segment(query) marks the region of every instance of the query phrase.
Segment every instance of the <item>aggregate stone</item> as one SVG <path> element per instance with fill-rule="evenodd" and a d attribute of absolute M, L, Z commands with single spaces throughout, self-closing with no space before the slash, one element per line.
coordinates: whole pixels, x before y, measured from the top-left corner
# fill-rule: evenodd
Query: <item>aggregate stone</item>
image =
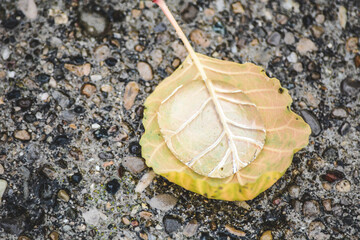
<path fill-rule="evenodd" d="M 302 55 L 304 55 L 308 53 L 309 52 L 317 51 L 318 49 L 314 42 L 307 38 L 301 38 L 297 44 L 296 47 L 297 51 Z"/>
<path fill-rule="evenodd" d="M 169 215 L 165 215 L 163 219 L 163 223 L 166 233 L 171 234 L 177 231 L 181 228 L 181 223 L 180 218 Z"/>
<path fill-rule="evenodd" d="M 146 81 L 149 81 L 153 79 L 153 71 L 151 66 L 146 62 L 141 62 L 141 61 L 137 63 L 137 68 L 141 77 L 142 78 Z"/>
<path fill-rule="evenodd" d="M 176 204 L 178 200 L 178 199 L 171 195 L 167 194 L 160 194 L 150 199 L 149 203 L 151 207 L 158 209 L 162 211 L 168 211 L 173 208 Z"/>
<path fill-rule="evenodd" d="M 143 159 L 138 157 L 130 157 L 130 156 L 123 159 L 122 164 L 127 170 L 134 174 L 137 174 L 143 171 L 146 167 L 146 166 Z"/>
<path fill-rule="evenodd" d="M 273 34 L 272 32 L 268 38 L 267 37 L 267 42 L 271 45 L 276 46 L 280 44 L 281 38 L 282 38 L 280 33 L 278 32 L 273 32 Z"/>
<path fill-rule="evenodd" d="M 19 140 L 23 141 L 27 141 L 31 140 L 31 136 L 29 132 L 26 130 L 15 130 L 14 133 L 14 137 Z"/>
<path fill-rule="evenodd" d="M 188 223 L 187 224 L 184 228 L 183 230 L 183 234 L 187 237 L 191 237 L 195 235 L 196 234 L 198 229 L 200 225 L 197 220 L 194 219 L 192 220 Z"/>
<path fill-rule="evenodd" d="M 345 79 L 341 81 L 341 83 L 340 88 L 342 93 L 349 96 L 357 96 L 360 91 L 360 80 L 355 79 L 351 78 L 345 78 Z"/>
<path fill-rule="evenodd" d="M 314 200 L 309 200 L 311 201 L 306 201 L 303 205 L 303 214 L 308 217 L 317 217 L 319 215 L 320 211 L 319 204 L 318 202 Z"/>
<path fill-rule="evenodd" d="M 199 11 L 197 6 L 191 3 L 188 3 L 186 7 L 181 11 L 181 16 L 185 23 L 191 23 L 196 18 Z"/>
<path fill-rule="evenodd" d="M 339 108 L 334 108 L 331 113 L 333 114 L 331 115 L 335 118 L 340 118 L 338 119 L 346 118 L 348 115 L 347 111 L 343 108 L 337 107 Z"/>
<path fill-rule="evenodd" d="M 301 110 L 301 112 L 300 112 L 305 121 L 308 123 L 311 128 L 312 134 L 313 136 L 317 136 L 321 133 L 322 129 L 320 122 L 318 120 L 314 114 L 309 110 Z"/>
<path fill-rule="evenodd" d="M 350 130 L 351 126 L 349 122 L 345 121 L 344 121 L 341 125 L 338 130 L 338 133 L 342 136 L 346 135 Z"/>
<path fill-rule="evenodd" d="M 106 15 L 102 12 L 100 7 L 98 6 L 87 6 L 79 12 L 79 23 L 83 30 L 89 35 L 95 37 L 99 37 L 105 34 L 108 30 L 110 26 L 109 20 Z"/>
<path fill-rule="evenodd" d="M 1 201 L 1 200 L 5 191 L 7 187 L 7 181 L 6 181 L 2 179 L 0 179 L 0 203 Z"/>

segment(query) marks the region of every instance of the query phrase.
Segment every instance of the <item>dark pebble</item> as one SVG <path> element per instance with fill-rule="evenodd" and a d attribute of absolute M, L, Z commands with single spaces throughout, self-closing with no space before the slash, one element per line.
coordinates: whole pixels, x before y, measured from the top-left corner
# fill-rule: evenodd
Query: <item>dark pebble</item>
<path fill-rule="evenodd" d="M 24 115 L 24 120 L 28 123 L 32 123 L 36 121 L 37 120 L 35 115 L 30 113 L 31 114 L 27 113 Z"/>
<path fill-rule="evenodd" d="M 74 112 L 78 114 L 84 113 L 85 111 L 84 107 L 78 105 L 74 107 Z"/>
<path fill-rule="evenodd" d="M 53 76 L 54 74 L 54 79 L 57 81 L 63 80 L 65 78 L 64 71 L 60 68 L 55 68 L 54 71 Z"/>
<path fill-rule="evenodd" d="M 19 20 L 18 21 L 16 17 L 12 15 L 13 16 L 11 16 L 3 21 L 2 25 L 7 29 L 11 30 L 12 29 L 13 29 L 19 25 L 20 21 Z"/>
<path fill-rule="evenodd" d="M 325 149 L 322 155 L 325 160 L 333 162 L 333 161 L 337 161 L 339 156 L 338 155 L 338 150 L 336 148 L 332 147 L 329 147 Z"/>
<path fill-rule="evenodd" d="M 52 144 L 55 147 L 62 147 L 69 144 L 70 143 L 70 139 L 65 135 L 58 135 L 60 136 L 56 136 L 53 141 Z"/>
<path fill-rule="evenodd" d="M 137 142 L 131 142 L 129 145 L 129 149 L 130 153 L 136 155 L 140 155 L 141 153 L 141 147 L 139 143 Z"/>
<path fill-rule="evenodd" d="M 196 5 L 192 4 L 193 3 L 188 3 L 187 7 L 181 12 L 181 16 L 183 20 L 187 23 L 189 23 L 193 22 L 197 15 L 199 11 Z"/>
<path fill-rule="evenodd" d="M 21 94 L 20 90 L 15 90 L 11 91 L 6 94 L 6 98 L 9 100 L 11 100 L 19 98 L 21 95 Z"/>
<path fill-rule="evenodd" d="M 69 208 L 70 209 L 66 210 L 65 214 L 67 218 L 74 220 L 76 220 L 76 219 L 78 216 L 78 214 L 75 209 Z"/>
<path fill-rule="evenodd" d="M 352 96 L 356 96 L 360 91 L 360 81 L 350 78 L 345 78 L 341 83 L 340 88 L 341 92 L 345 95 Z"/>
<path fill-rule="evenodd" d="M 310 135 L 314 136 L 318 136 L 321 133 L 322 129 L 320 122 L 318 120 L 314 114 L 309 110 L 301 110 L 300 112 L 302 117 L 304 118 L 305 122 L 309 124 L 311 128 L 312 134 Z"/>
<path fill-rule="evenodd" d="M 221 21 L 216 21 L 214 25 L 213 26 L 213 31 L 216 33 L 218 33 L 224 36 L 226 33 L 226 29 L 224 25 Z"/>
<path fill-rule="evenodd" d="M 40 84 L 44 84 L 49 82 L 50 78 L 50 76 L 46 74 L 42 73 L 43 74 L 40 74 L 35 77 L 36 81 L 40 83 Z"/>
<path fill-rule="evenodd" d="M 124 13 L 123 12 L 119 10 L 116 10 L 112 12 L 111 17 L 114 22 L 120 22 L 124 21 L 126 17 Z"/>
<path fill-rule="evenodd" d="M 106 184 L 106 191 L 111 194 L 116 194 L 116 193 L 119 189 L 120 188 L 120 184 L 119 184 L 118 180 L 114 179 L 112 180 L 107 183 Z"/>
<path fill-rule="evenodd" d="M 114 155 L 110 152 L 102 152 L 98 154 L 98 156 L 99 158 L 104 160 L 109 159 L 113 159 L 114 157 Z"/>
<path fill-rule="evenodd" d="M 80 183 L 80 182 L 82 179 L 83 178 L 81 173 L 79 172 L 75 173 L 70 177 L 71 184 L 72 183 L 75 185 L 79 183 Z"/>
<path fill-rule="evenodd" d="M 311 15 L 305 15 L 302 20 L 303 24 L 304 27 L 307 28 L 312 25 L 314 19 L 313 19 Z"/>
<path fill-rule="evenodd" d="M 77 56 L 73 56 L 71 59 L 73 64 L 74 63 L 76 65 L 83 65 L 85 63 L 85 59 L 80 55 L 75 55 Z"/>
<path fill-rule="evenodd" d="M 165 230 L 166 233 L 171 234 L 177 231 L 181 228 L 181 220 L 176 217 L 171 216 L 167 215 L 165 217 L 164 215 L 163 222 Z"/>
<path fill-rule="evenodd" d="M 34 48 L 38 46 L 39 44 L 40 46 L 40 41 L 37 39 L 32 39 L 29 44 L 30 48 Z"/>
<path fill-rule="evenodd" d="M 155 34 L 156 33 L 158 33 L 166 31 L 167 27 L 165 23 L 162 22 L 160 23 L 154 27 Z"/>
<path fill-rule="evenodd" d="M 117 61 L 117 59 L 113 58 L 107 58 L 106 60 L 105 58 L 105 63 L 110 67 L 112 67 L 116 65 Z"/>
<path fill-rule="evenodd" d="M 317 67 L 317 66 L 315 62 L 311 61 L 310 61 L 307 66 L 307 68 L 309 71 L 313 71 L 318 68 Z"/>
<path fill-rule="evenodd" d="M 326 181 L 330 183 L 332 183 L 338 180 L 340 180 L 344 178 L 345 177 L 344 173 L 340 172 L 342 171 L 334 170 L 330 170 L 326 171 L 326 174 L 320 176 L 321 180 Z"/>
<path fill-rule="evenodd" d="M 344 122 L 343 123 L 338 130 L 338 133 L 342 136 L 346 135 L 349 131 L 351 127 L 350 123 L 346 121 Z"/>
<path fill-rule="evenodd" d="M 20 99 L 16 101 L 16 105 L 24 110 L 30 109 L 32 105 L 32 100 L 28 98 L 23 98 L 21 99 Z"/>
<path fill-rule="evenodd" d="M 106 138 L 108 137 L 108 133 L 106 129 L 102 128 L 99 129 L 95 131 L 94 132 L 94 137 L 98 140 L 100 140 L 102 138 Z"/>

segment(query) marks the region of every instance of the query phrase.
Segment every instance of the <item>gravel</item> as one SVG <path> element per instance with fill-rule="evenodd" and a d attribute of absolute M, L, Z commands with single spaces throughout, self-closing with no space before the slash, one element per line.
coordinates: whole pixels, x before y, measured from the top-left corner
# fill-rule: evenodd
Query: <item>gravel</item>
<path fill-rule="evenodd" d="M 150 1 L 22 1 L 24 5 L 18 5 L 18 1 L 1 0 L 0 8 L 0 239 L 205 239 L 356 239 L 360 234 L 359 216 L 360 180 L 359 158 L 360 107 L 359 100 L 360 85 L 359 24 L 360 4 L 356 1 L 320 1 L 273 0 L 227 1 L 221 0 L 199 1 L 166 1 L 197 52 L 216 58 L 239 62 L 252 62 L 265 68 L 267 74 L 278 79 L 293 98 L 292 110 L 301 115 L 312 129 L 309 146 L 295 154 L 290 168 L 276 184 L 253 200 L 235 203 L 208 199 L 177 186 L 147 168 L 141 156 L 140 138 L 144 130 L 142 123 L 145 99 L 163 79 L 170 75 L 186 58 L 187 52 L 163 13 Z"/>

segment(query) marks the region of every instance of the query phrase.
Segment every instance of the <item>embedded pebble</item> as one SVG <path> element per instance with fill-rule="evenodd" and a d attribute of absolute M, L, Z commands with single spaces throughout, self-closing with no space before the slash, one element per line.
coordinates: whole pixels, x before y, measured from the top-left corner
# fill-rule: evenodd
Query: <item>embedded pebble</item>
<path fill-rule="evenodd" d="M 356 68 L 360 68 L 360 56 L 358 53 L 354 58 L 354 63 Z"/>
<path fill-rule="evenodd" d="M 114 179 L 110 181 L 106 183 L 106 184 L 105 188 L 107 192 L 113 195 L 117 193 L 120 188 L 120 184 L 118 180 L 116 179 Z"/>
<path fill-rule="evenodd" d="M 340 26 L 344 29 L 345 29 L 347 21 L 347 11 L 345 7 L 344 6 L 340 6 L 338 12 L 338 17 L 340 24 Z"/>
<path fill-rule="evenodd" d="M 232 5 L 231 5 L 233 13 L 238 14 L 244 14 L 245 12 L 245 11 L 241 3 L 242 2 L 234 2 L 236 3 L 232 3 Z"/>
<path fill-rule="evenodd" d="M 6 181 L 2 179 L 0 179 L 0 204 L 1 206 L 1 201 L 4 193 L 7 187 L 7 181 Z"/>
<path fill-rule="evenodd" d="M 339 126 L 338 133 L 342 136 L 346 135 L 349 131 L 351 127 L 350 123 L 346 121 L 344 121 L 340 127 Z"/>
<path fill-rule="evenodd" d="M 210 46 L 210 40 L 206 37 L 204 32 L 198 29 L 194 29 L 190 34 L 190 40 L 196 44 L 202 46 L 200 47 L 206 48 Z"/>
<path fill-rule="evenodd" d="M 70 199 L 70 197 L 66 190 L 62 190 L 64 189 L 60 190 L 59 190 L 57 195 L 59 199 L 64 200 L 62 201 L 68 202 Z"/>
<path fill-rule="evenodd" d="M 345 48 L 347 52 L 357 53 L 359 51 L 358 46 L 359 41 L 357 37 L 351 37 L 346 40 Z"/>
<path fill-rule="evenodd" d="M 286 32 L 284 38 L 284 42 L 289 45 L 291 45 L 295 43 L 295 38 L 293 34 L 294 33 L 288 32 Z"/>
<path fill-rule="evenodd" d="M 150 199 L 149 203 L 152 208 L 155 208 L 162 211 L 168 211 L 172 209 L 176 204 L 178 200 L 178 199 L 171 195 L 167 194 L 160 194 Z"/>
<path fill-rule="evenodd" d="M 246 233 L 245 232 L 235 228 L 229 225 L 225 225 L 225 228 L 229 233 L 234 235 L 238 237 L 242 237 L 246 236 Z"/>
<path fill-rule="evenodd" d="M 126 85 L 125 89 L 124 98 L 124 106 L 126 110 L 132 109 L 131 108 L 134 104 L 136 98 L 139 92 L 139 85 L 135 82 L 130 82 Z"/>
<path fill-rule="evenodd" d="M 317 136 L 321 133 L 322 129 L 320 122 L 318 120 L 314 114 L 309 110 L 301 110 L 300 112 L 302 117 L 303 117 L 306 123 L 308 123 L 311 128 L 312 134 L 313 136 Z"/>
<path fill-rule="evenodd" d="M 292 185 L 289 189 L 288 192 L 289 190 L 289 194 L 291 198 L 298 198 L 300 193 L 300 187 L 296 185 Z"/>
<path fill-rule="evenodd" d="M 340 172 L 342 171 L 334 170 L 328 170 L 327 169 L 326 174 L 320 176 L 320 179 L 324 181 L 326 181 L 330 183 L 332 183 L 339 180 L 343 179 L 345 177 L 344 173 Z"/>
<path fill-rule="evenodd" d="M 332 203 L 330 202 L 333 202 L 329 199 L 324 199 L 322 202 L 323 206 L 326 212 L 327 210 L 328 212 L 332 210 L 332 205 L 331 207 Z"/>
<path fill-rule="evenodd" d="M 323 35 L 325 31 L 323 27 L 319 26 L 312 26 L 311 29 L 311 31 L 314 37 L 315 36 L 317 38 L 319 38 Z"/>
<path fill-rule="evenodd" d="M 135 192 L 141 193 L 142 192 L 149 186 L 155 177 L 157 175 L 152 170 L 147 173 L 144 174 L 139 181 L 135 188 Z"/>
<path fill-rule="evenodd" d="M 295 52 L 292 52 L 287 58 L 288 61 L 292 63 L 296 63 L 298 59 L 297 60 L 297 56 Z"/>
<path fill-rule="evenodd" d="M 269 230 L 266 231 L 261 235 L 260 240 L 273 240 L 272 232 Z"/>
<path fill-rule="evenodd" d="M 318 49 L 315 44 L 314 42 L 307 38 L 301 38 L 297 44 L 296 47 L 297 51 L 302 55 L 304 55 L 309 52 L 317 51 Z"/>
<path fill-rule="evenodd" d="M 315 217 L 319 215 L 320 211 L 319 205 L 317 201 L 313 200 L 309 200 L 311 201 L 306 201 L 303 205 L 303 214 L 308 217 Z"/>
<path fill-rule="evenodd" d="M 187 224 L 184 228 L 183 230 L 183 234 L 187 237 L 192 237 L 196 234 L 198 229 L 200 225 L 194 218 L 193 220 L 192 220 L 188 223 Z"/>
<path fill-rule="evenodd" d="M 181 59 L 181 61 L 184 61 L 188 53 L 187 52 L 186 48 L 180 43 L 176 41 L 174 41 L 171 45 L 171 46 L 174 51 L 174 55 Z"/>
<path fill-rule="evenodd" d="M 85 97 L 90 98 L 96 91 L 96 86 L 93 84 L 89 83 L 85 83 L 81 88 L 81 94 L 87 96 Z"/>
<path fill-rule="evenodd" d="M 143 171 L 146 167 L 146 166 L 143 159 L 138 157 L 133 157 L 127 156 L 129 157 L 125 157 L 122 162 L 123 167 L 124 167 L 133 174 L 137 174 Z"/>
<path fill-rule="evenodd" d="M 156 49 L 152 51 L 150 55 L 152 60 L 153 61 L 155 65 L 159 65 L 163 60 L 163 54 L 161 50 L 160 49 Z"/>
<path fill-rule="evenodd" d="M 105 34 L 107 31 L 109 27 L 109 21 L 106 16 L 106 15 L 102 13 L 99 11 L 93 11 L 86 8 L 81 11 L 80 10 L 79 19 L 79 23 L 80 25 L 87 34 L 94 37 L 99 37 Z"/>
<path fill-rule="evenodd" d="M 140 77 L 146 81 L 149 81 L 153 79 L 153 71 L 151 67 L 148 63 L 144 62 L 138 62 L 137 67 L 137 69 L 140 75 Z"/>
<path fill-rule="evenodd" d="M 295 63 L 293 66 L 294 70 L 297 72 L 302 72 L 303 70 L 303 66 L 301 62 L 297 62 L 299 63 Z"/>
<path fill-rule="evenodd" d="M 55 231 L 52 231 L 49 235 L 49 239 L 52 240 L 58 240 L 60 237 L 59 233 Z"/>
<path fill-rule="evenodd" d="M 22 12 L 28 19 L 33 20 L 37 18 L 38 10 L 35 2 L 33 1 L 35 0 L 19 0 L 17 6 L 18 4 L 18 7 Z"/>
<path fill-rule="evenodd" d="M 3 174 L 4 174 L 4 168 L 2 164 L 0 164 L 0 175 Z"/>
<path fill-rule="evenodd" d="M 309 235 L 310 239 L 319 240 L 326 240 L 330 239 L 330 236 L 324 232 L 325 227 L 323 223 L 319 221 L 314 221 L 310 223 L 308 230 L 308 237 Z"/>
<path fill-rule="evenodd" d="M 1 50 L 1 55 L 4 61 L 5 59 L 5 61 L 8 60 L 12 53 L 8 47 L 6 46 L 4 46 Z"/>
<path fill-rule="evenodd" d="M 79 77 L 86 76 L 88 76 L 90 74 L 91 70 L 91 65 L 90 63 L 86 63 L 82 65 L 64 64 L 64 68 L 68 70 Z"/>
<path fill-rule="evenodd" d="M 26 130 L 15 130 L 14 133 L 14 137 L 19 140 L 24 141 L 29 141 L 31 140 L 31 136 L 29 132 Z"/>
<path fill-rule="evenodd" d="M 181 223 L 179 218 L 173 216 L 167 215 L 163 217 L 163 223 L 166 233 L 171 234 L 178 231 L 181 227 Z"/>
<path fill-rule="evenodd" d="M 338 119 L 346 118 L 348 115 L 347 111 L 343 108 L 339 107 L 338 108 L 334 108 L 331 113 L 334 118 L 340 118 Z"/>
<path fill-rule="evenodd" d="M 113 91 L 113 87 L 111 85 L 105 84 L 106 85 L 102 85 L 100 89 L 103 93 L 104 92 L 109 93 Z"/>
<path fill-rule="evenodd" d="M 110 55 L 110 49 L 107 45 L 103 44 L 104 45 L 101 45 L 95 48 L 94 53 L 95 60 L 99 62 L 103 61 L 109 57 Z"/>
<path fill-rule="evenodd" d="M 95 226 L 99 226 L 100 222 L 100 220 L 104 220 L 104 222 L 107 218 L 107 216 L 97 209 L 95 208 L 93 208 L 87 211 L 82 213 L 82 217 L 83 217 L 86 223 Z"/>
<path fill-rule="evenodd" d="M 341 92 L 346 95 L 351 96 L 356 96 L 360 91 L 360 80 L 355 79 L 351 78 L 344 78 L 346 79 L 342 80 L 340 87 Z"/>
<path fill-rule="evenodd" d="M 315 21 L 319 24 L 323 24 L 325 20 L 325 16 L 323 14 L 319 14 L 315 17 Z"/>
<path fill-rule="evenodd" d="M 191 3 L 188 3 L 186 7 L 181 11 L 181 16 L 183 20 L 185 23 L 189 23 L 193 22 L 195 18 L 196 18 L 199 11 L 197 6 Z"/>
<path fill-rule="evenodd" d="M 275 31 L 276 32 L 271 33 L 269 37 L 267 39 L 267 43 L 268 43 L 273 46 L 276 46 L 280 44 L 281 38 L 282 38 L 280 33 Z"/>
<path fill-rule="evenodd" d="M 351 188 L 351 184 L 348 180 L 344 179 L 345 180 L 342 180 L 336 184 L 336 189 L 338 192 L 347 193 L 345 192 L 350 192 Z"/>

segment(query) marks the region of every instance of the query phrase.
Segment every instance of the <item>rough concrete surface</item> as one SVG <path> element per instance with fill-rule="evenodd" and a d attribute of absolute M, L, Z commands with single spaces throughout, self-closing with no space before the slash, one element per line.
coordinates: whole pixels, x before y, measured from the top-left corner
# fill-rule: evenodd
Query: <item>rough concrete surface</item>
<path fill-rule="evenodd" d="M 162 12 L 150 1 L 130 1 L 98 0 L 22 1 L 0 0 L 0 239 L 238 239 L 360 239 L 360 194 L 359 190 L 360 146 L 360 121 L 359 117 L 360 65 L 359 45 L 360 27 L 360 0 L 242 0 L 238 1 L 212 0 L 182 1 L 168 0 L 167 3 L 197 51 L 212 57 L 237 62 L 252 62 L 264 67 L 270 77 L 277 77 L 293 98 L 293 110 L 303 116 L 313 129 L 309 145 L 295 155 L 291 167 L 277 183 L 254 199 L 246 202 L 228 202 L 208 199 L 184 189 L 152 173 L 144 164 L 138 142 L 143 132 L 141 121 L 144 101 L 162 79 L 171 74 L 187 54 L 182 44 Z"/>

